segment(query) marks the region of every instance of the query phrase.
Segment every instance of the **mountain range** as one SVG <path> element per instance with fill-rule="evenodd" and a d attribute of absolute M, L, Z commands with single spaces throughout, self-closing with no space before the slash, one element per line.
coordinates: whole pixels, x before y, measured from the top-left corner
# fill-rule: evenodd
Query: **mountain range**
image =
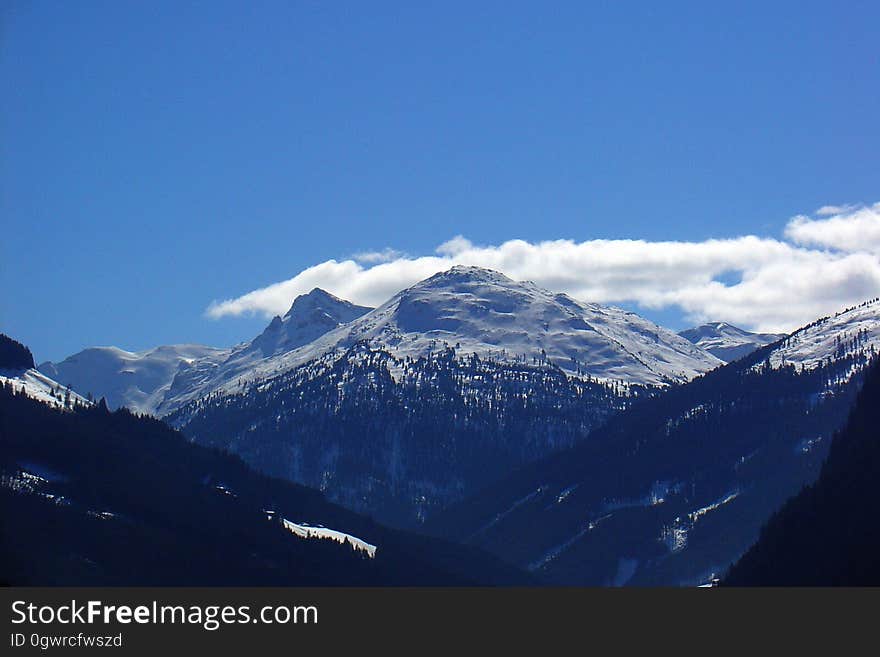
<path fill-rule="evenodd" d="M 584 303 L 478 267 L 455 267 L 405 289 L 374 310 L 357 306 L 318 289 L 297 298 L 284 317 L 276 317 L 256 339 L 224 351 L 189 347 L 163 347 L 138 355 L 107 348 L 86 350 L 58 364 L 43 363 L 41 370 L 106 399 L 112 408 L 122 405 L 162 417 L 198 442 L 234 452 L 260 470 L 322 489 L 334 500 L 393 524 L 411 526 L 429 513 L 518 466 L 581 440 L 590 430 L 642 393 L 683 382 L 723 362 L 676 334 L 625 310 Z M 430 438 L 439 432 L 456 437 L 453 444 Z M 310 393 L 288 397 L 289 390 L 309 386 Z M 418 397 L 421 415 L 405 412 Z M 365 425 L 382 423 L 369 429 L 370 445 L 364 445 Z"/>
<path fill-rule="evenodd" d="M 354 305 L 318 288 L 296 298 L 285 316 L 276 316 L 255 339 L 227 349 L 193 345 L 169 345 L 135 353 L 112 347 L 90 347 L 57 363 L 47 361 L 37 367 L 42 373 L 83 393 L 105 398 L 111 408 L 122 407 L 160 417 L 172 413 L 182 405 L 217 390 L 230 389 L 244 382 L 281 373 L 331 350 L 339 351 L 361 339 L 399 355 L 422 356 L 438 350 L 442 345 L 456 344 L 459 352 L 510 362 L 527 363 L 543 359 L 572 375 L 629 384 L 664 385 L 685 380 L 782 337 L 776 334 L 754 334 L 721 322 L 710 323 L 678 334 L 699 349 L 693 349 L 667 331 L 635 314 L 610 307 L 580 303 L 563 294 L 553 294 L 528 283 L 516 283 L 498 273 L 475 267 L 455 267 L 401 292 L 378 309 Z"/>
<path fill-rule="evenodd" d="M 593 585 L 689 585 L 713 583 L 757 540 L 762 526 L 785 501 L 818 477 L 833 435 L 843 424 L 880 346 L 880 302 L 876 299 L 820 319 L 788 335 L 755 334 L 718 321 L 676 334 L 625 310 L 583 302 L 478 267 L 454 267 L 406 288 L 375 309 L 354 305 L 318 289 L 297 298 L 284 316 L 275 317 L 258 337 L 226 350 L 183 344 L 134 354 L 110 347 L 88 349 L 57 364 L 44 363 L 35 371 L 31 357 L 13 344 L 2 351 L 16 366 L 2 371 L 4 388 L 55 406 L 57 412 L 78 414 L 102 397 L 101 407 L 125 407 L 162 418 L 195 447 L 229 453 L 262 475 L 309 487 L 336 504 L 381 523 L 489 552 L 545 583 Z M 324 528 L 285 517 L 282 527 L 302 538 L 330 537 L 369 552 L 376 543 L 343 527 Z"/>

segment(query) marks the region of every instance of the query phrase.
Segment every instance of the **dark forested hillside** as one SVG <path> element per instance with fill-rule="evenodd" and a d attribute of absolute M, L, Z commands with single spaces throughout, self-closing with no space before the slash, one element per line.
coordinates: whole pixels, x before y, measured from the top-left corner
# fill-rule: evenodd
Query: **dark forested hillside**
<path fill-rule="evenodd" d="M 786 503 L 763 528 L 759 539 L 729 571 L 724 583 L 730 585 L 796 586 L 876 586 L 880 585 L 880 470 L 880 365 L 872 367 L 845 427 L 834 438 L 819 478 Z"/>
<path fill-rule="evenodd" d="M 0 333 L 0 369 L 9 369 L 13 370 L 34 368 L 34 360 L 31 352 L 28 347 L 4 334 Z"/>
<path fill-rule="evenodd" d="M 452 347 L 426 358 L 399 358 L 359 343 L 343 354 L 319 360 L 270 380 L 248 384 L 236 394 L 214 395 L 185 407 L 167 419 L 196 442 L 229 450 L 264 472 L 322 489 L 334 500 L 393 524 L 412 527 L 431 512 L 474 491 L 522 465 L 582 440 L 593 428 L 647 389 L 632 387 L 624 394 L 614 386 L 573 378 L 549 363 L 523 364 L 501 363 L 473 356 L 460 357 Z"/>
<path fill-rule="evenodd" d="M 161 421 L 135 416 L 124 410 L 109 412 L 103 404 L 66 411 L 52 408 L 0 384 L 0 581 L 12 584 L 45 585 L 320 585 L 505 584 L 530 582 L 530 578 L 476 550 L 388 529 L 326 501 L 318 491 L 258 474 L 236 457 L 193 444 Z M 374 559 L 352 542 L 296 536 L 284 522 L 336 529 L 377 547 Z"/>
<path fill-rule="evenodd" d="M 686 585 L 710 581 L 729 567 L 755 540 L 762 524 L 789 497 L 817 476 L 833 434 L 844 422 L 860 385 L 865 367 L 876 356 L 861 333 L 848 342 L 849 350 L 838 349 L 811 369 L 790 365 L 770 366 L 773 345 L 656 397 L 642 400 L 616 416 L 579 445 L 531 465 L 440 513 L 426 528 L 434 533 L 482 547 L 558 584 Z"/>

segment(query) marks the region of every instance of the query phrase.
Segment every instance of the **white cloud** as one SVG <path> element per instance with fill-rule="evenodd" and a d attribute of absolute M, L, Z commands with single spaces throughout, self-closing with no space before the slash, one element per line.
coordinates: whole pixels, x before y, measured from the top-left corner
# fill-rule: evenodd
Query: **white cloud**
<path fill-rule="evenodd" d="M 797 244 L 828 248 L 851 252 L 863 251 L 880 255 L 880 202 L 872 206 L 852 207 L 823 219 L 813 219 L 803 216 L 794 217 L 786 227 L 785 236 Z M 830 210 L 835 208 L 821 208 L 817 214 L 825 210 Z"/>
<path fill-rule="evenodd" d="M 356 253 L 352 257 L 355 261 L 364 264 L 375 264 L 389 262 L 406 257 L 405 253 L 389 247 L 379 251 L 371 251 Z"/>
<path fill-rule="evenodd" d="M 844 214 L 849 212 L 858 207 L 858 205 L 846 205 L 842 206 L 830 205 L 825 205 L 816 210 L 814 214 L 821 217 L 835 215 Z"/>
<path fill-rule="evenodd" d="M 445 242 L 436 248 L 435 252 L 440 255 L 454 257 L 460 253 L 473 249 L 473 244 L 461 235 L 458 235 Z"/>
<path fill-rule="evenodd" d="M 692 242 L 651 242 L 640 240 L 557 240 L 534 243 L 514 239 L 498 245 L 476 246 L 460 235 L 437 247 L 436 255 L 419 257 L 399 256 L 372 266 L 368 260 L 327 261 L 304 270 L 292 278 L 233 299 L 212 303 L 207 312 L 212 317 L 258 313 L 268 316 L 285 313 L 295 297 L 317 286 L 360 304 L 379 305 L 401 289 L 455 264 L 477 265 L 498 270 L 517 280 L 531 280 L 546 288 L 567 293 L 576 298 L 603 303 L 632 302 L 649 309 L 679 307 L 691 321 L 722 320 L 760 331 L 789 331 L 820 316 L 880 294 L 880 204 L 849 209 L 822 218 L 794 217 L 785 228 L 785 239 L 750 236 Z M 729 286 L 717 280 L 734 272 L 742 278 Z"/>

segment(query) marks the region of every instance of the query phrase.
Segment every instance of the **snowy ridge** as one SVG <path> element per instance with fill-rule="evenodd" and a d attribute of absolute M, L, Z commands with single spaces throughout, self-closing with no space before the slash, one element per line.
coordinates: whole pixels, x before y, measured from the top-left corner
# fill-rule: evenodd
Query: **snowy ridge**
<path fill-rule="evenodd" d="M 108 405 L 112 409 L 124 406 L 135 412 L 155 414 L 178 372 L 191 367 L 197 363 L 201 366 L 221 360 L 228 355 L 228 351 L 200 345 L 181 344 L 162 346 L 140 352 L 130 352 L 114 347 L 95 347 L 86 349 L 69 357 L 60 363 L 44 362 L 37 367 L 43 374 L 70 385 L 81 394 L 93 393 L 95 398 L 104 397 Z"/>
<path fill-rule="evenodd" d="M 880 348 L 880 298 L 875 298 L 827 317 L 818 320 L 794 332 L 769 354 L 766 361 L 774 368 L 792 365 L 799 368 L 812 369 L 831 358 L 836 359 L 861 353 L 876 353 Z"/>
<path fill-rule="evenodd" d="M 753 333 L 724 322 L 713 322 L 682 331 L 678 334 L 725 362 L 731 362 L 743 357 L 761 347 L 784 338 L 786 334 Z"/>
<path fill-rule="evenodd" d="M 217 389 L 232 393 L 244 383 L 282 373 L 330 353 L 340 353 L 360 342 L 403 359 L 427 356 L 451 345 L 462 357 L 474 354 L 495 361 L 556 366 L 573 376 L 630 385 L 666 385 L 685 381 L 723 364 L 720 360 L 683 338 L 635 314 L 621 309 L 579 302 L 565 295 L 551 293 L 530 282 L 516 282 L 499 273 L 477 267 L 456 266 L 403 290 L 380 307 L 298 349 L 265 360 Z"/>
<path fill-rule="evenodd" d="M 89 401 L 72 390 L 68 391 L 64 386 L 35 369 L 19 370 L 0 369 L 0 383 L 12 386 L 15 392 L 19 392 L 23 389 L 28 397 L 57 408 L 68 408 L 79 405 L 92 405 Z"/>

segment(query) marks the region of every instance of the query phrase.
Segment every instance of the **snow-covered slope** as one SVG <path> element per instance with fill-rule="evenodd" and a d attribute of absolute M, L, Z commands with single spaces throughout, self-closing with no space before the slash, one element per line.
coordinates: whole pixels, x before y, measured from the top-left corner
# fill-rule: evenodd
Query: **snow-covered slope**
<path fill-rule="evenodd" d="M 681 331 L 679 335 L 707 351 L 723 361 L 730 362 L 737 360 L 759 348 L 783 338 L 786 334 L 753 333 L 724 322 L 712 322 L 697 327 Z"/>
<path fill-rule="evenodd" d="M 338 298 L 318 287 L 307 294 L 297 297 L 283 318 L 276 316 L 262 333 L 250 342 L 236 346 L 221 360 L 199 361 L 176 375 L 162 401 L 157 407 L 157 415 L 166 415 L 185 403 L 249 375 L 255 371 L 271 373 L 277 362 L 277 357 L 309 343 L 326 333 L 369 312 L 371 308 L 359 306 Z"/>
<path fill-rule="evenodd" d="M 26 369 L 0 369 L 0 383 L 12 386 L 17 393 L 23 390 L 28 397 L 47 404 L 54 407 L 67 408 L 78 405 L 90 405 L 88 401 L 72 390 L 67 392 L 67 388 L 34 368 Z"/>
<path fill-rule="evenodd" d="M 421 357 L 450 345 L 461 355 L 476 354 L 499 361 L 530 364 L 551 363 L 574 375 L 629 384 L 663 385 L 690 379 L 721 364 L 717 358 L 679 336 L 631 312 L 590 303 L 581 303 L 566 295 L 552 293 L 529 282 L 516 282 L 497 272 L 476 267 L 457 266 L 422 281 L 392 297 L 388 302 L 350 323 L 329 332 L 308 345 L 264 362 L 247 374 L 248 379 L 265 377 L 297 366 L 330 352 L 342 350 L 364 340 L 373 348 L 384 349 L 398 357 Z M 235 389 L 235 382 L 226 389 Z"/>
<path fill-rule="evenodd" d="M 182 344 L 157 347 L 147 351 L 134 353 L 114 347 L 95 347 L 86 349 L 69 357 L 60 363 L 44 362 L 38 368 L 42 373 L 71 387 L 82 395 L 90 393 L 96 398 L 104 397 L 110 409 L 125 406 L 134 411 L 154 414 L 169 388 L 173 379 L 178 372 L 192 366 L 197 362 L 203 367 L 210 363 L 218 363 L 224 359 L 230 351 L 199 345 Z"/>
<path fill-rule="evenodd" d="M 861 353 L 877 353 L 880 349 L 880 298 L 875 298 L 859 305 L 818 320 L 794 332 L 769 354 L 767 360 L 772 367 L 792 365 L 798 368 L 812 369 L 831 358 L 836 359 Z"/>

